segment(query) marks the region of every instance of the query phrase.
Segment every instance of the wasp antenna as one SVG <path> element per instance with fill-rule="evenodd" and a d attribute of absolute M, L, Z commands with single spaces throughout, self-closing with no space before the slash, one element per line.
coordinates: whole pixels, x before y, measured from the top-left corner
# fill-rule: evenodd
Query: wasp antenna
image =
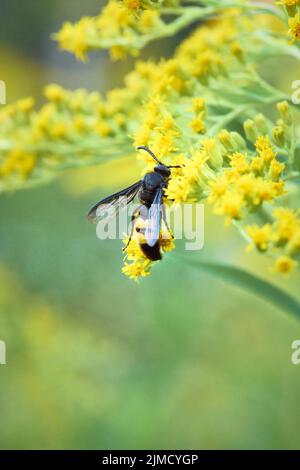
<path fill-rule="evenodd" d="M 182 168 L 186 165 L 172 165 L 167 167 L 170 169 L 177 168 Z"/>
<path fill-rule="evenodd" d="M 163 163 L 159 161 L 157 157 L 154 154 L 148 147 L 144 146 L 140 146 L 136 148 L 139 150 L 143 150 L 150 154 L 154 160 L 158 162 L 159 164 L 163 165 Z"/>

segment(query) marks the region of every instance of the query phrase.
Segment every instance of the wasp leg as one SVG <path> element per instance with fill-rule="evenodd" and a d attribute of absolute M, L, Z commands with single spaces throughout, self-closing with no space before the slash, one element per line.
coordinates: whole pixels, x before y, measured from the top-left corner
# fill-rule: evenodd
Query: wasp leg
<path fill-rule="evenodd" d="M 166 205 L 162 204 L 162 218 L 167 229 L 167 230 L 169 233 L 172 237 L 173 238 L 174 238 L 173 235 L 171 235 L 171 231 L 169 226 L 166 214 L 165 206 Z"/>
<path fill-rule="evenodd" d="M 131 241 L 135 227 L 135 223 L 139 215 L 141 206 L 139 206 L 134 212 L 131 217 L 131 229 L 128 241 L 127 240 L 126 246 L 122 249 L 123 253 L 128 247 Z"/>

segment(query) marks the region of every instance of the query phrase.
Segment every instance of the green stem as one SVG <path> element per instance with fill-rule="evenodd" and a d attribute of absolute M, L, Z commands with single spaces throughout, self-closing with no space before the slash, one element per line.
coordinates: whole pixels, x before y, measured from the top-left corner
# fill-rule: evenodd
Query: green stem
<path fill-rule="evenodd" d="M 209 136 L 213 136 L 216 134 L 225 127 L 228 123 L 232 122 L 235 118 L 241 115 L 245 111 L 248 109 L 248 104 L 243 106 L 238 107 L 227 114 L 223 119 L 219 120 L 219 122 L 209 129 L 208 134 Z"/>
<path fill-rule="evenodd" d="M 232 223 L 237 229 L 239 233 L 245 241 L 249 244 L 253 241 L 251 239 L 243 227 L 241 223 L 242 222 L 236 221 L 238 220 L 233 220 Z"/>

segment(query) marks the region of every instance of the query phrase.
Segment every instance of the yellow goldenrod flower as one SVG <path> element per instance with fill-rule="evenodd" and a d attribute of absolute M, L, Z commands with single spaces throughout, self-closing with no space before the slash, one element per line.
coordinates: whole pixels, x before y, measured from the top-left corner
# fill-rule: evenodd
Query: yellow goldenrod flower
<path fill-rule="evenodd" d="M 124 267 L 122 268 L 122 272 L 131 279 L 135 280 L 136 281 L 141 277 L 145 277 L 149 275 L 150 273 L 149 269 L 150 261 L 146 260 L 147 261 L 140 262 L 136 261 L 132 263 L 125 263 Z"/>
<path fill-rule="evenodd" d="M 202 98 L 193 98 L 192 102 L 193 106 L 193 111 L 197 112 L 195 113 L 200 113 L 204 111 L 205 111 L 205 100 Z"/>
<path fill-rule="evenodd" d="M 287 256 L 282 256 L 278 258 L 277 258 L 275 262 L 275 271 L 279 273 L 287 275 L 288 274 L 296 267 L 298 263 L 289 257 Z"/>
<path fill-rule="evenodd" d="M 201 114 L 192 120 L 189 125 L 193 130 L 194 132 L 202 134 L 205 133 L 206 129 L 206 127 Z"/>
<path fill-rule="evenodd" d="M 298 227 L 293 234 L 286 245 L 285 249 L 287 253 L 291 255 L 295 255 L 299 254 L 300 250 L 300 220 L 298 226 Z"/>
<path fill-rule="evenodd" d="M 147 146 L 150 139 L 151 134 L 151 130 L 149 127 L 145 126 L 142 126 L 134 135 L 134 140 L 133 142 L 135 147 L 142 146 Z"/>
<path fill-rule="evenodd" d="M 33 109 L 35 102 L 34 98 L 33 97 L 29 97 L 18 101 L 16 104 L 18 110 L 24 113 L 27 113 Z"/>
<path fill-rule="evenodd" d="M 0 167 L 0 176 L 8 176 L 14 173 L 20 176 L 25 177 L 29 176 L 34 169 L 36 165 L 36 160 L 35 156 L 27 152 L 20 148 L 16 148 L 15 150 L 11 151 L 8 155 L 6 160 Z"/>
<path fill-rule="evenodd" d="M 188 198 L 190 191 L 190 185 L 187 179 L 185 179 L 181 177 L 171 179 L 168 185 L 168 187 L 165 191 L 166 196 L 171 200 L 173 200 L 175 204 L 179 204 L 188 200 Z"/>
<path fill-rule="evenodd" d="M 111 132 L 111 128 L 109 124 L 104 121 L 99 121 L 96 125 L 95 127 L 95 131 L 100 134 L 101 137 L 107 137 Z"/>
<path fill-rule="evenodd" d="M 220 131 L 217 137 L 219 141 L 223 146 L 226 151 L 230 152 L 234 152 L 236 149 L 236 143 L 233 138 L 232 133 L 225 129 L 221 130 L 223 131 Z"/>
<path fill-rule="evenodd" d="M 109 51 L 110 53 L 110 57 L 112 61 L 116 61 L 125 59 L 127 55 L 127 52 L 125 48 L 121 46 L 117 45 L 113 46 L 112 46 Z"/>
<path fill-rule="evenodd" d="M 276 2 L 278 5 L 282 5 L 285 9 L 288 15 L 289 16 L 293 16 L 297 10 L 296 11 L 298 4 L 299 6 L 299 0 L 277 0 Z"/>
<path fill-rule="evenodd" d="M 271 161 L 270 166 L 270 175 L 272 179 L 277 180 L 282 173 L 285 167 L 286 166 L 282 163 L 281 163 L 274 159 L 274 160 Z"/>
<path fill-rule="evenodd" d="M 260 156 L 256 156 L 252 158 L 251 163 L 251 170 L 256 174 L 261 174 L 263 170 L 264 166 L 264 160 Z"/>
<path fill-rule="evenodd" d="M 64 100 L 66 97 L 66 91 L 59 85 L 55 84 L 51 84 L 47 86 L 46 86 L 44 90 L 44 96 L 50 101 L 56 102 L 60 102 Z"/>
<path fill-rule="evenodd" d="M 73 125 L 75 130 L 79 133 L 85 132 L 87 129 L 88 128 L 87 123 L 83 116 L 75 116 L 73 120 Z"/>
<path fill-rule="evenodd" d="M 235 193 L 226 193 L 223 197 L 214 208 L 214 213 L 220 215 L 226 216 L 226 225 L 230 224 L 231 220 L 237 220 L 241 219 L 242 215 L 242 210 L 245 204 L 244 199 L 241 194 Z"/>
<path fill-rule="evenodd" d="M 60 122 L 52 124 L 49 130 L 49 134 L 55 139 L 62 139 L 66 137 L 68 133 L 68 126 L 63 122 Z"/>
<path fill-rule="evenodd" d="M 274 209 L 273 214 L 276 221 L 275 228 L 274 238 L 277 243 L 282 243 L 292 239 L 292 238 L 297 231 L 300 226 L 300 222 L 297 217 L 297 213 L 291 209 L 281 207 Z"/>
<path fill-rule="evenodd" d="M 86 54 L 89 49 L 89 39 L 90 39 L 96 36 L 95 25 L 95 21 L 93 18 L 83 17 L 78 23 L 72 24 L 69 22 L 65 23 L 60 31 L 54 35 L 54 39 L 56 39 L 62 49 L 74 53 L 76 57 L 80 60 L 85 61 L 86 57 Z"/>
<path fill-rule="evenodd" d="M 224 5 L 221 14 L 201 24 L 192 35 L 182 42 L 171 59 L 137 61 L 134 68 L 124 79 L 124 85 L 105 94 L 89 93 L 83 89 L 71 91 L 53 83 L 44 89 L 46 103 L 38 110 L 33 109 L 34 101 L 30 98 L 0 109 L 0 189 L 20 187 L 24 179 L 34 179 L 73 164 L 82 166 L 109 158 L 135 153 L 134 146 L 148 146 L 165 165 L 181 165 L 173 169 L 164 195 L 169 205 L 208 200 L 213 206 L 214 213 L 225 216 L 226 222 L 239 221 L 239 227 L 246 232 L 258 250 L 277 257 L 281 272 L 287 271 L 286 264 L 293 265 L 300 254 L 300 227 L 299 212 L 289 208 L 289 198 L 278 198 L 295 186 L 294 182 L 297 177 L 299 140 L 297 126 L 287 101 L 276 104 L 281 119 L 273 122 L 270 110 L 263 111 L 271 100 L 282 99 L 283 93 L 270 88 L 258 77 L 257 58 L 269 56 L 265 44 L 278 48 L 278 38 L 262 29 L 256 34 L 256 22 L 251 22 L 241 10 L 230 10 Z M 88 52 L 100 48 L 107 49 L 113 59 L 121 59 L 129 54 L 134 56 L 151 38 L 157 38 L 179 27 L 189 5 L 179 4 L 177 0 L 109 0 L 100 14 L 92 18 L 86 17 L 74 24 L 66 23 L 56 37 L 61 47 L 74 53 L 79 59 L 84 60 Z M 124 274 L 133 279 L 148 275 L 153 265 L 141 251 L 140 244 L 145 242 L 145 220 L 136 220 L 136 225 L 140 228 L 126 248 Z M 281 2 L 289 10 L 291 35 L 298 40 L 299 15 L 290 11 L 299 4 L 292 0 Z M 269 223 L 261 227 L 256 224 L 258 211 L 269 208 L 272 203 L 276 208 Z M 160 234 L 161 252 L 171 251 L 174 247 L 173 237 L 163 228 Z M 152 171 L 157 163 L 148 154 L 140 152 L 138 157 L 143 163 L 142 174 Z M 177 11 L 173 18 L 164 20 L 164 11 L 169 11 L 170 7 Z M 201 4 L 193 6 L 193 12 L 203 11 Z M 279 50 L 284 51 L 286 45 L 281 41 Z M 287 206 L 278 209 L 278 204 Z M 240 125 L 244 122 L 244 132 Z"/>
<path fill-rule="evenodd" d="M 257 179 L 251 174 L 245 174 L 239 177 L 238 177 L 235 183 L 237 190 L 242 193 L 244 197 L 247 197 L 249 202 L 253 201 L 253 196 L 255 199 L 256 195 L 256 189 Z"/>
<path fill-rule="evenodd" d="M 229 186 L 229 182 L 225 174 L 219 176 L 214 180 L 209 183 L 210 190 L 210 194 L 208 199 L 210 203 L 213 203 L 221 199 L 221 198 L 226 192 Z"/>
<path fill-rule="evenodd" d="M 140 0 L 123 0 L 124 5 L 130 10 L 137 10 L 141 7 L 141 3 Z"/>
<path fill-rule="evenodd" d="M 247 155 L 240 153 L 235 153 L 231 155 L 230 156 L 230 164 L 232 168 L 235 168 L 238 172 L 240 174 L 248 173 L 250 170 L 250 166 L 249 164 Z"/>
<path fill-rule="evenodd" d="M 149 30 L 153 29 L 154 27 L 159 25 L 159 23 L 160 15 L 158 11 L 152 10 L 146 10 L 141 13 L 139 20 L 139 26 L 141 30 L 146 32 Z"/>
<path fill-rule="evenodd" d="M 51 120 L 55 113 L 55 108 L 53 104 L 49 103 L 42 107 L 38 114 L 35 116 L 34 121 L 34 125 L 35 131 L 39 134 L 43 131 L 45 131 L 51 124 Z"/>
<path fill-rule="evenodd" d="M 257 248 L 261 251 L 266 251 L 271 238 L 271 225 L 269 224 L 265 224 L 264 226 L 260 227 L 257 225 L 248 226 L 247 228 L 247 232 L 250 237 Z"/>
<path fill-rule="evenodd" d="M 292 41 L 300 40 L 300 20 L 299 13 L 300 12 L 296 13 L 294 17 L 290 18 L 288 22 L 289 28 L 289 33 L 292 37 Z"/>
<path fill-rule="evenodd" d="M 282 0 L 275 2 L 278 4 L 284 5 L 288 7 L 293 6 L 295 6 L 299 4 L 299 0 Z"/>

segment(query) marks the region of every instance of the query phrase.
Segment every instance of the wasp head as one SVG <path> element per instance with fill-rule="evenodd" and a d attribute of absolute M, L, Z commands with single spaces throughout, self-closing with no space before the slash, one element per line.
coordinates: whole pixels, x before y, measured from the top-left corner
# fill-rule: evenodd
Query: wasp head
<path fill-rule="evenodd" d="M 154 167 L 154 171 L 160 174 L 164 177 L 169 177 L 171 175 L 171 171 L 170 170 L 167 166 L 160 164 Z"/>

